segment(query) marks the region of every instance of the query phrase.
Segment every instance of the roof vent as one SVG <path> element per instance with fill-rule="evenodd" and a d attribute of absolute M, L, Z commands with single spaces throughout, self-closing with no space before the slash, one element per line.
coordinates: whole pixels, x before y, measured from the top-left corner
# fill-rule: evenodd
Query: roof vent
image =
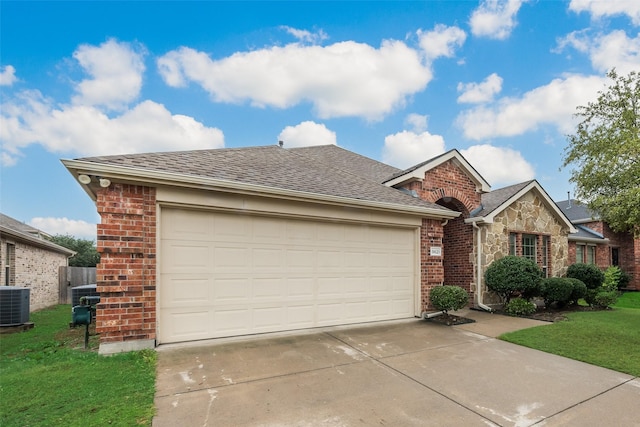
<path fill-rule="evenodd" d="M 284 141 L 280 140 L 278 142 L 279 147 L 283 147 L 284 143 Z"/>

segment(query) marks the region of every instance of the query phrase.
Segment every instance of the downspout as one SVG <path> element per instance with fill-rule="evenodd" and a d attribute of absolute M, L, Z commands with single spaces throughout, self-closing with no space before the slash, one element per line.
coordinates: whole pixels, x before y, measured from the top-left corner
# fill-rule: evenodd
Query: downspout
<path fill-rule="evenodd" d="M 492 308 L 483 303 L 482 276 L 481 253 L 482 249 L 481 240 L 481 227 L 478 226 L 476 221 L 472 222 L 473 228 L 477 231 L 476 242 L 477 240 L 476 257 L 476 303 L 477 307 L 489 312 L 493 312 Z"/>

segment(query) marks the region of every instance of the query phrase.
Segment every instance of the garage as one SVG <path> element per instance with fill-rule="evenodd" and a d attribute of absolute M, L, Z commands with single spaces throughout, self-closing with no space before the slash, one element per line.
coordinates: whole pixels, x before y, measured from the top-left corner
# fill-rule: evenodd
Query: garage
<path fill-rule="evenodd" d="M 385 320 L 409 318 L 416 314 L 418 233 L 416 227 L 404 227 L 362 222 L 288 217 L 279 215 L 164 207 L 161 211 L 161 224 L 159 232 L 158 343 L 168 343 Z"/>

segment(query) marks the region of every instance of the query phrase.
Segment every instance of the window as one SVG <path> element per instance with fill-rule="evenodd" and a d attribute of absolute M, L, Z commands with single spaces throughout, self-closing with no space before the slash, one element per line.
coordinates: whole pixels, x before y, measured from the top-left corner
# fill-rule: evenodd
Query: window
<path fill-rule="evenodd" d="M 8 243 L 6 244 L 5 259 L 5 286 L 11 286 L 15 285 L 15 276 L 14 278 L 15 272 L 14 270 L 15 266 L 15 245 Z"/>
<path fill-rule="evenodd" d="M 508 234 L 508 247 L 509 255 L 516 256 L 520 256 L 528 259 L 536 263 L 541 268 L 546 278 L 551 274 L 550 261 L 551 237 L 546 235 L 524 234 L 513 232 Z"/>
<path fill-rule="evenodd" d="M 576 246 L 576 263 L 595 264 L 596 246 L 592 245 L 578 244 Z"/>
<path fill-rule="evenodd" d="M 536 262 L 536 235 L 522 235 L 522 256 L 535 262 Z"/>
<path fill-rule="evenodd" d="M 619 266 L 619 248 L 611 248 L 611 265 L 615 266 Z"/>
<path fill-rule="evenodd" d="M 548 254 L 549 248 L 549 236 L 542 236 L 542 240 L 541 257 L 542 264 L 541 267 L 543 271 L 544 277 L 548 277 L 549 276 L 548 271 L 548 264 L 549 258 Z"/>
<path fill-rule="evenodd" d="M 515 256 L 516 254 L 516 241 L 517 237 L 516 233 L 510 233 L 509 236 L 509 255 Z"/>

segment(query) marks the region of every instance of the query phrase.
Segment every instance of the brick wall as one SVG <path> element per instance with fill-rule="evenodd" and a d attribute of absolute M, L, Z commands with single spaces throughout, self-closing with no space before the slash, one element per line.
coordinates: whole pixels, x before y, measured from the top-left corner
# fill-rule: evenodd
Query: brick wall
<path fill-rule="evenodd" d="M 452 159 L 426 172 L 423 181 L 415 181 L 407 184 L 405 188 L 415 191 L 421 199 L 438 204 L 461 213 L 460 217 L 450 220 L 444 227 L 441 222 L 433 220 L 423 223 L 423 233 L 421 241 L 422 255 L 422 297 L 423 309 L 429 308 L 429 292 L 432 287 L 443 284 L 460 286 L 470 293 L 470 301 L 473 301 L 474 266 L 472 257 L 474 236 L 472 225 L 464 222 L 469 216 L 469 212 L 480 205 L 481 196 L 476 185 L 464 171 Z M 442 257 L 429 257 L 429 247 L 438 245 L 442 248 Z M 424 227 L 429 227 L 425 234 Z M 425 268 L 430 271 L 425 273 Z"/>
<path fill-rule="evenodd" d="M 430 256 L 430 247 L 443 247 L 443 227 L 440 220 L 427 219 L 423 219 L 421 228 L 420 259 L 421 289 L 421 310 L 424 311 L 431 309 L 429 297 L 430 291 L 433 287 L 444 285 L 444 269 L 443 264 L 444 250 L 441 256 Z"/>
<path fill-rule="evenodd" d="M 10 240 L 4 238 L 0 240 L 1 252 L 1 265 L 0 284 L 5 285 L 5 253 L 8 243 L 13 245 L 13 258 L 10 263 L 14 271 L 10 286 L 26 287 L 30 288 L 30 312 L 58 304 L 59 287 L 58 280 L 58 267 L 68 265 L 68 259 L 66 255 L 30 245 L 25 242 Z"/>
<path fill-rule="evenodd" d="M 96 329 L 100 336 L 101 344 L 134 340 L 154 340 L 156 336 L 156 207 L 155 188 L 121 184 L 113 184 L 105 189 L 101 189 L 97 195 L 96 205 L 102 221 L 97 227 L 97 248 L 101 256 L 101 262 L 97 267 L 97 290 L 101 295 L 101 303 L 97 306 Z"/>

